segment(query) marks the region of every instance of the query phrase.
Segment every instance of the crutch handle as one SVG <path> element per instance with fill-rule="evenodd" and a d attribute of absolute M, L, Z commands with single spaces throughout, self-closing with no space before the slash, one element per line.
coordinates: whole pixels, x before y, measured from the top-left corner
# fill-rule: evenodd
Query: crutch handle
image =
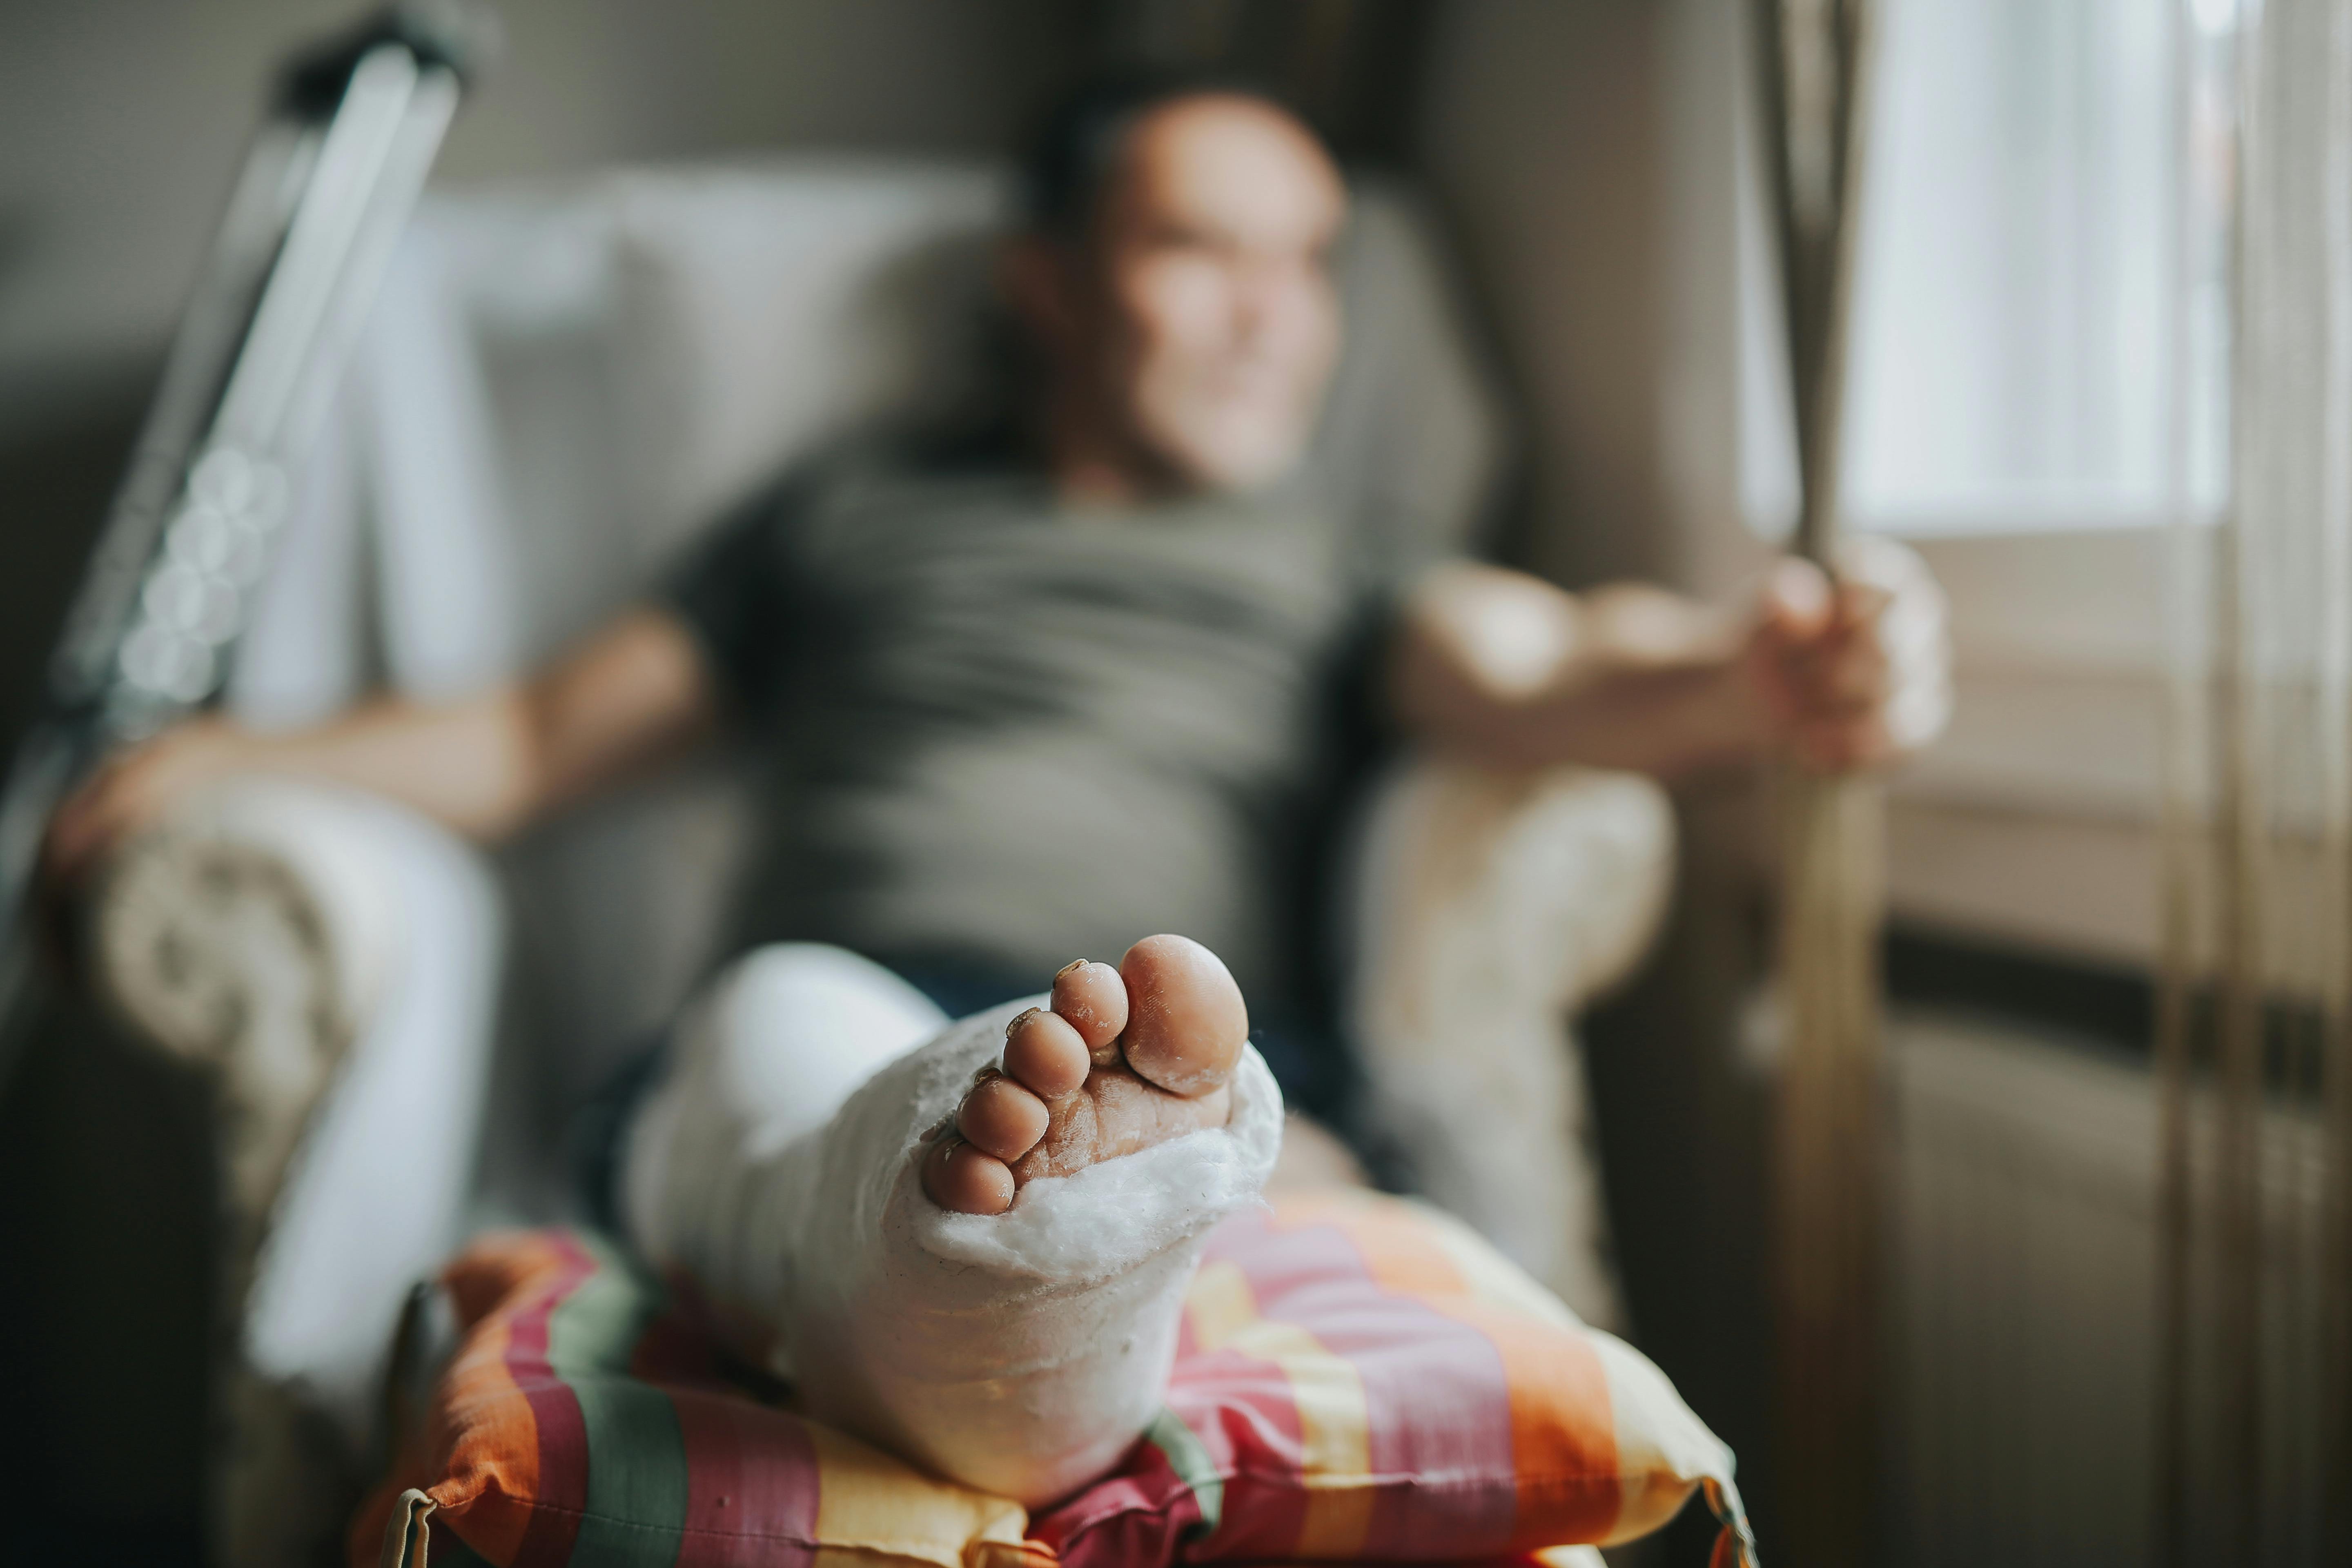
<path fill-rule="evenodd" d="M 300 53 L 286 65 L 279 79 L 275 107 L 278 112 L 307 121 L 330 119 L 341 104 L 353 70 L 371 50 L 389 42 L 405 46 L 423 66 L 442 66 L 456 73 L 464 88 L 471 88 L 481 71 L 495 64 L 504 47 L 503 26 L 496 12 L 476 0 L 401 0 L 380 10 L 350 29 Z"/>

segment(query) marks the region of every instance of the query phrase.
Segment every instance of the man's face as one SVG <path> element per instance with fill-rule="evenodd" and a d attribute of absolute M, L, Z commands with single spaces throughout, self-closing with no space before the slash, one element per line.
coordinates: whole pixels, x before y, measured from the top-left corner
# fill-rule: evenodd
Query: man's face
<path fill-rule="evenodd" d="M 1087 247 L 1053 268 L 1065 299 L 1041 321 L 1063 374 L 1091 399 L 1102 436 L 1149 479 L 1186 489 L 1236 491 L 1264 485 L 1294 467 L 1310 437 L 1339 342 L 1339 310 L 1326 257 L 1345 216 L 1345 189 L 1326 155 L 1307 132 L 1277 109 L 1244 97 L 1203 95 L 1179 100 L 1147 113 L 1129 132 L 1102 196 Z"/>

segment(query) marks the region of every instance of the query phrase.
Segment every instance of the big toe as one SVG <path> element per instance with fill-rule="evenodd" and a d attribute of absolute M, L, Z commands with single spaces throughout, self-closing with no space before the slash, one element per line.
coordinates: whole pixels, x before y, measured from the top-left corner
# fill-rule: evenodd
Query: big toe
<path fill-rule="evenodd" d="M 1187 1098 L 1204 1097 L 1225 1084 L 1238 1060 L 1248 1033 L 1247 1011 L 1238 986 L 1218 956 L 1201 944 L 1182 936 L 1164 934 L 1146 938 L 1130 947 L 1118 967 L 1127 993 L 1129 1016 L 1119 1042 L 1128 1066 L 1139 1077 L 1170 1093 Z"/>

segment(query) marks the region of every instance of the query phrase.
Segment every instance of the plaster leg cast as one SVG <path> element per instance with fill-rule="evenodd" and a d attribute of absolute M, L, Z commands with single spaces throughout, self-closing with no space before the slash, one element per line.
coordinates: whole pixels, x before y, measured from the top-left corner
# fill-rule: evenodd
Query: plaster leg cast
<path fill-rule="evenodd" d="M 748 1351 L 797 1384 L 810 1413 L 968 1484 L 1034 1505 L 1059 1498 L 1113 1465 L 1158 1411 L 1172 1361 L 1183 1293 L 1207 1229 L 1257 1197 L 1281 1142 L 1280 1092 L 1252 1047 L 1240 993 L 1220 960 L 1187 938 L 1160 935 L 1135 944 L 1118 966 L 1076 963 L 1055 976 L 1049 995 L 971 1016 L 908 1049 L 909 1005 L 872 1008 L 860 1038 L 829 1046 L 804 1027 L 759 1028 L 755 1009 L 726 1005 L 727 985 L 681 1030 L 673 1061 L 637 1118 L 623 1180 L 624 1214 L 636 1245 L 656 1267 L 688 1277 Z M 881 1063 L 853 1090 L 837 1067 L 842 1055 Z"/>

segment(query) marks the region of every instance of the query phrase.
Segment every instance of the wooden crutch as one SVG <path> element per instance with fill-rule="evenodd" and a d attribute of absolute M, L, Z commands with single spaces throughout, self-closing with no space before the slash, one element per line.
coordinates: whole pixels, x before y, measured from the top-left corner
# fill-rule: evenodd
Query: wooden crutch
<path fill-rule="evenodd" d="M 1870 1559 L 1878 1477 L 1882 1192 L 1878 938 L 1883 910 L 1884 815 L 1881 789 L 1868 779 L 1816 775 L 1789 764 L 1779 781 L 1782 877 L 1778 984 L 1784 1044 L 1775 1112 L 1773 1224 L 1777 1500 L 1768 1520 L 1792 1560 L 1824 1568 L 1850 1568 Z M 1755 0 L 1756 52 L 1773 197 L 1802 498 L 1796 552 L 1835 575 L 1842 442 L 1860 195 L 1874 26 L 1874 0 Z"/>

